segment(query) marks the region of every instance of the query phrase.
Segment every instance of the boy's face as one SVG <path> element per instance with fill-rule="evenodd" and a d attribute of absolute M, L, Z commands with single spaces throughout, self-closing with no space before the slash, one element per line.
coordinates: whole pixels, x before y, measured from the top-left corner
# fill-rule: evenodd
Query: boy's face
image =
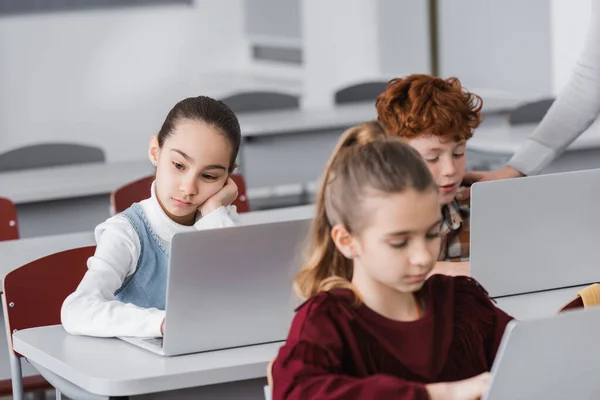
<path fill-rule="evenodd" d="M 419 152 L 425 161 L 438 186 L 440 195 L 440 202 L 443 206 L 453 201 L 464 176 L 466 168 L 466 141 L 464 140 L 457 142 L 451 139 L 424 133 L 408 140 L 409 144 Z"/>

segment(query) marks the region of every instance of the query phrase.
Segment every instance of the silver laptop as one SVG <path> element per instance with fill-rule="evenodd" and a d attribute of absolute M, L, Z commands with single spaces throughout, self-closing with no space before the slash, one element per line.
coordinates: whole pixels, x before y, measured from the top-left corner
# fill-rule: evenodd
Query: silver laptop
<path fill-rule="evenodd" d="M 591 309 L 571 311 L 547 318 L 520 322 L 511 322 L 505 332 L 491 371 L 491 379 L 488 392 L 482 399 L 487 400 L 529 400 L 533 399 L 554 400 L 600 400 L 600 307 Z"/>
<path fill-rule="evenodd" d="M 260 224 L 176 234 L 171 243 L 166 299 L 166 314 L 163 338 L 153 338 L 149 339 L 122 337 L 125 341 L 161 355 L 170 356 L 281 341 L 286 339 L 297 302 L 292 289 L 293 278 L 300 266 L 300 253 L 305 242 L 311 220 L 305 219 L 264 224 Z"/>
<path fill-rule="evenodd" d="M 600 169 L 596 169 L 499 181 L 476 183 L 471 190 L 471 245 L 470 264 L 472 276 L 480 282 L 493 297 L 518 294 L 587 284 L 600 281 L 600 261 L 598 254 L 600 243 Z"/>

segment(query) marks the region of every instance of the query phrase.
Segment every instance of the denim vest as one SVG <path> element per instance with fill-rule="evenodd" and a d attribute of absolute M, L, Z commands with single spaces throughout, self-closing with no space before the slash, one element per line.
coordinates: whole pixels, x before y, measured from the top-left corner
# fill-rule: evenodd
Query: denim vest
<path fill-rule="evenodd" d="M 115 299 L 125 303 L 130 303 L 143 308 L 154 308 L 165 310 L 168 258 L 168 252 L 152 229 L 138 202 L 120 214 L 128 219 L 139 237 L 141 248 L 135 272 L 126 278 L 122 285 L 115 293 Z"/>

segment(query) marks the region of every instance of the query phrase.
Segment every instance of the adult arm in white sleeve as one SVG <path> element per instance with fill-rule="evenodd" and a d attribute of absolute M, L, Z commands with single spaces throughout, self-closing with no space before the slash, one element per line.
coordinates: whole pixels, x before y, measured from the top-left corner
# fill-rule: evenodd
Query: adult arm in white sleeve
<path fill-rule="evenodd" d="M 556 100 L 530 138 L 512 157 L 508 165 L 526 175 L 534 175 L 539 173 L 556 158 L 595 121 L 600 113 L 600 1 L 592 0 L 590 22 L 583 50 L 571 75 L 565 86 L 558 95 Z"/>
<path fill-rule="evenodd" d="M 135 271 L 140 252 L 140 240 L 130 222 L 122 216 L 116 215 L 97 227 L 95 231 L 97 246 L 94 256 L 88 260 L 88 270 L 75 292 L 64 301 L 61 311 L 62 323 L 66 331 L 72 334 L 106 337 L 122 336 L 151 337 L 161 336 L 160 328 L 166 312 L 155 308 L 147 309 L 115 300 L 114 292 L 121 287 L 126 278 Z"/>

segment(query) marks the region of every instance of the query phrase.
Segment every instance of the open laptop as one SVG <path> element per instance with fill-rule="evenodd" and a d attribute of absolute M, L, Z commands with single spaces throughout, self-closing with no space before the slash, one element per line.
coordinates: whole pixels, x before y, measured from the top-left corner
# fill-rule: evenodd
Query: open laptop
<path fill-rule="evenodd" d="M 483 400 L 518 400 L 522 399 L 565 400 L 600 400 L 600 307 L 566 312 L 559 315 L 537 320 L 530 320 L 522 322 L 511 322 L 507 327 L 492 368 L 489 389 Z"/>
<path fill-rule="evenodd" d="M 518 294 L 587 284 L 600 281 L 600 260 L 598 253 L 600 242 L 600 169 L 479 183 L 474 184 L 471 189 L 470 274 L 483 285 L 492 297 Z"/>
<path fill-rule="evenodd" d="M 286 339 L 297 302 L 292 287 L 293 278 L 300 266 L 300 252 L 305 242 L 311 219 L 242 226 L 176 234 L 171 243 L 166 298 L 166 314 L 163 338 L 148 339 L 124 337 L 119 338 L 160 355 L 170 356 L 281 341 Z"/>

